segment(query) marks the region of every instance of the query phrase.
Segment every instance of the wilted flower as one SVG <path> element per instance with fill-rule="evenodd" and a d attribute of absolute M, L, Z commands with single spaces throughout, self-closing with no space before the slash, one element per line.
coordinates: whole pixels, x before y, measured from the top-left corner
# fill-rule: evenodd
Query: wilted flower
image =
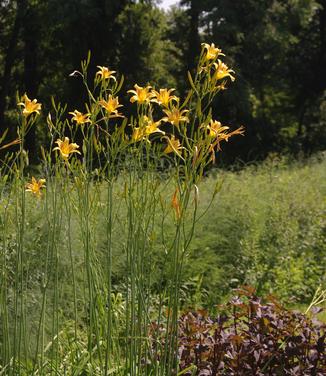
<path fill-rule="evenodd" d="M 195 145 L 194 150 L 192 163 L 192 167 L 195 167 L 195 165 L 198 159 L 200 150 L 197 145 L 196 147 Z"/>
<path fill-rule="evenodd" d="M 211 155 L 210 159 L 214 165 L 216 161 L 216 159 L 214 145 L 210 145 L 209 148 L 209 152 Z"/>
<path fill-rule="evenodd" d="M 118 97 L 114 97 L 111 95 L 110 94 L 107 101 L 103 100 L 102 99 L 99 103 L 109 114 L 112 118 L 112 115 L 116 117 L 121 116 L 122 118 L 122 115 L 118 113 L 118 108 L 123 106 L 119 104 L 119 100 Z"/>
<path fill-rule="evenodd" d="M 112 75 L 117 72 L 116 71 L 112 71 L 107 67 L 101 66 L 97 66 L 98 69 L 99 67 L 99 71 L 95 74 L 105 80 L 107 79 L 111 79 L 112 78 L 115 82 L 116 80 L 116 78 Z"/>
<path fill-rule="evenodd" d="M 221 91 L 226 90 L 226 86 L 227 80 L 224 81 L 215 87 L 215 90 L 219 90 Z"/>
<path fill-rule="evenodd" d="M 168 122 L 178 127 L 180 122 L 189 122 L 189 118 L 186 116 L 183 115 L 190 111 L 188 110 L 181 110 L 175 107 L 173 107 L 172 110 L 163 110 L 164 112 L 167 116 L 163 118 L 162 117 L 162 121 Z"/>
<path fill-rule="evenodd" d="M 68 159 L 72 153 L 76 153 L 80 154 L 81 153 L 77 150 L 79 147 L 80 146 L 75 143 L 69 143 L 69 138 L 67 137 L 65 137 L 64 141 L 63 141 L 59 139 L 55 142 L 58 146 L 53 149 L 54 150 L 58 150 L 60 153 L 63 159 Z"/>
<path fill-rule="evenodd" d="M 72 112 L 69 112 L 69 114 L 73 115 L 72 120 L 76 122 L 78 125 L 86 123 L 91 123 L 91 120 L 89 119 L 90 113 L 83 114 L 77 110 L 76 110 Z"/>
<path fill-rule="evenodd" d="M 1 150 L 5 149 L 14 145 L 20 144 L 21 143 L 21 139 L 17 138 L 19 139 L 16 139 L 4 145 L 0 146 L 0 150 Z"/>
<path fill-rule="evenodd" d="M 176 219 L 179 220 L 181 217 L 181 208 L 180 201 L 178 195 L 179 195 L 179 191 L 177 187 L 172 197 L 171 204 L 175 212 Z"/>
<path fill-rule="evenodd" d="M 32 100 L 32 101 L 28 98 L 27 94 L 23 94 L 25 95 L 22 98 L 23 102 L 18 103 L 17 105 L 20 106 L 24 107 L 23 111 L 23 115 L 26 117 L 30 115 L 35 112 L 35 113 L 40 114 L 41 106 L 41 104 L 36 102 L 38 101 L 35 99 Z"/>
<path fill-rule="evenodd" d="M 233 131 L 226 134 L 225 133 L 223 139 L 226 141 L 228 141 L 229 138 L 235 135 L 243 135 L 245 131 L 244 132 L 244 128 L 245 127 L 241 126 L 240 127 Z"/>
<path fill-rule="evenodd" d="M 179 98 L 173 95 L 170 93 L 176 89 L 171 88 L 173 89 L 160 89 L 159 92 L 155 90 L 152 91 L 152 102 L 158 103 L 159 105 L 163 105 L 164 107 L 168 107 L 169 103 L 173 101 L 173 100 L 177 102 L 178 102 Z"/>
<path fill-rule="evenodd" d="M 216 45 L 213 43 L 210 45 L 206 43 L 202 43 L 203 48 L 206 50 L 205 60 L 213 60 L 217 58 L 219 56 L 225 56 L 222 52 L 222 50 L 214 46 Z"/>
<path fill-rule="evenodd" d="M 152 96 L 151 92 L 151 86 L 141 87 L 136 84 L 134 86 L 135 90 L 128 90 L 128 93 L 135 94 L 130 98 L 130 102 L 133 103 L 137 101 L 140 104 L 149 103 L 150 100 Z"/>
<path fill-rule="evenodd" d="M 227 65 L 220 60 L 218 60 L 218 63 L 214 63 L 214 66 L 216 70 L 213 77 L 216 80 L 220 80 L 227 77 L 230 77 L 231 81 L 235 81 L 235 77 L 230 73 L 236 73 L 231 69 L 229 69 Z"/>
<path fill-rule="evenodd" d="M 31 182 L 27 184 L 26 185 L 26 191 L 31 192 L 36 196 L 39 197 L 42 195 L 41 189 L 46 187 L 45 186 L 46 179 L 41 179 L 37 180 L 33 177 L 32 176 Z"/>

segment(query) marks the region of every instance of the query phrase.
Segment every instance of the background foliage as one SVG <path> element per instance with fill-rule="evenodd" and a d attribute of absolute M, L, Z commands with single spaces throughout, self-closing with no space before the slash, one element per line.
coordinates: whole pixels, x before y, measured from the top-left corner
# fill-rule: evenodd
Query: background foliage
<path fill-rule="evenodd" d="M 0 6 L 0 132 L 12 127 L 15 121 L 13 112 L 9 110 L 14 108 L 16 91 L 25 91 L 49 107 L 49 99 L 52 95 L 78 109 L 84 101 L 79 94 L 81 90 L 79 80 L 65 78 L 73 71 L 79 68 L 80 61 L 91 51 L 92 57 L 91 74 L 95 71 L 97 65 L 105 65 L 124 74 L 126 79 L 125 87 L 130 89 L 131 83 L 146 84 L 148 80 L 157 86 L 173 86 L 181 94 L 185 91 L 187 70 L 192 70 L 202 42 L 213 42 L 228 53 L 229 63 L 238 74 L 233 90 L 224 92 L 214 103 L 214 115 L 224 122 L 238 126 L 244 124 L 247 130 L 245 139 L 240 138 L 230 146 L 223 157 L 225 163 L 233 162 L 236 157 L 246 161 L 261 159 L 271 152 L 306 154 L 325 148 L 326 140 L 325 124 L 326 52 L 326 0 L 260 0 L 251 0 L 230 2 L 223 0 L 183 0 L 169 12 L 165 12 L 158 7 L 158 1 L 112 0 L 46 0 L 2 0 Z M 31 160 L 37 160 L 37 145 L 42 139 L 42 121 L 37 129 L 31 132 L 27 141 Z"/>

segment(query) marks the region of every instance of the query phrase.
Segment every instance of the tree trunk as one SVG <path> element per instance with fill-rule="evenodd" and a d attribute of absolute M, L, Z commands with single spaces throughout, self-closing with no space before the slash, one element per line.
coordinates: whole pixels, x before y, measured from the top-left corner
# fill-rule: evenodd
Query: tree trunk
<path fill-rule="evenodd" d="M 190 24 L 188 44 L 187 61 L 187 68 L 190 72 L 194 71 L 197 63 L 196 60 L 200 48 L 199 25 L 200 7 L 198 0 L 192 0 L 190 3 L 189 16 L 190 14 Z"/>
<path fill-rule="evenodd" d="M 321 6 L 321 8 L 319 14 L 319 24 L 320 46 L 319 64 L 320 70 L 320 76 L 318 80 L 319 82 L 321 91 L 324 91 L 326 88 L 326 73 L 325 69 L 326 63 L 326 0 L 320 0 L 319 2 Z"/>
<path fill-rule="evenodd" d="M 29 5 L 23 23 L 23 27 L 24 31 L 23 35 L 24 43 L 24 84 L 27 95 L 32 99 L 37 98 L 39 83 L 39 79 L 37 69 L 37 63 L 38 59 L 37 56 L 38 38 L 39 40 L 38 31 L 39 30 L 38 23 L 38 15 L 34 5 Z M 36 150 L 36 137 L 35 124 L 30 130 L 26 136 L 25 145 L 29 153 L 29 158 L 31 163 L 35 163 L 37 159 Z"/>
<path fill-rule="evenodd" d="M 14 22 L 9 41 L 5 54 L 3 75 L 0 81 L 0 133 L 2 134 L 6 127 L 4 121 L 4 115 L 6 108 L 6 98 L 10 90 L 10 85 L 11 71 L 14 64 L 16 51 L 16 47 L 19 35 L 20 30 L 22 26 L 25 11 L 26 7 L 26 0 L 17 0 L 17 9 Z"/>

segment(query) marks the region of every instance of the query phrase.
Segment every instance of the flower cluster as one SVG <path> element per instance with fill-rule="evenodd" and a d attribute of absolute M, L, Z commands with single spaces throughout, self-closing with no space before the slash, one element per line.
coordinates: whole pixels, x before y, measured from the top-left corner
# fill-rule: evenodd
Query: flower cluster
<path fill-rule="evenodd" d="M 148 139 L 148 135 L 149 136 L 154 133 L 158 133 L 165 134 L 163 133 L 165 132 L 160 129 L 159 128 L 161 121 L 159 121 L 155 122 L 152 118 L 150 118 L 144 114 L 139 120 L 139 126 L 134 128 L 132 135 L 132 141 L 136 142 L 141 140 L 144 139 Z"/>
<path fill-rule="evenodd" d="M 227 81 L 228 77 L 232 83 L 235 79 L 234 74 L 234 70 L 230 69 L 224 62 L 219 59 L 220 56 L 226 56 L 222 52 L 222 50 L 216 47 L 214 43 L 210 45 L 206 43 L 203 43 L 202 46 L 203 47 L 202 56 L 200 63 L 199 73 L 205 73 L 207 77 L 209 89 L 211 92 L 223 90 L 226 88 Z"/>
<path fill-rule="evenodd" d="M 70 112 L 71 121 L 67 123 L 73 138 L 75 133 L 73 125 L 81 126 L 81 130 L 84 137 L 83 154 L 92 143 L 96 148 L 100 143 L 99 135 L 102 130 L 105 137 L 112 137 L 111 133 L 119 129 L 119 124 L 109 129 L 109 121 L 113 119 L 122 118 L 121 123 L 130 127 L 132 132 L 125 132 L 125 127 L 121 125 L 120 142 L 127 151 L 129 146 L 134 148 L 136 144 L 144 141 L 150 144 L 159 139 L 162 143 L 161 154 L 172 154 L 184 161 L 190 160 L 194 169 L 202 163 L 206 164 L 215 161 L 215 153 L 221 150 L 220 145 L 222 141 L 228 141 L 231 136 L 244 134 L 243 126 L 229 132 L 229 127 L 212 118 L 211 111 L 206 111 L 213 99 L 217 91 L 225 89 L 227 82 L 235 80 L 234 71 L 219 59 L 224 56 L 221 49 L 212 44 L 203 43 L 195 80 L 189 75 L 191 88 L 184 102 L 175 93 L 175 88 L 162 88 L 156 89 L 149 85 L 143 86 L 135 84 L 133 89 L 126 91 L 130 95 L 130 102 L 137 105 L 137 117 L 128 121 L 120 111 L 123 106 L 119 101 L 118 93 L 123 81 L 119 83 L 115 75 L 116 71 L 104 66 L 97 66 L 98 70 L 95 75 L 94 86 L 94 94 L 87 86 L 90 102 L 86 106 L 86 111 L 75 110 Z M 79 145 L 73 142 L 72 143 L 63 130 L 55 142 L 57 146 L 52 151 L 57 151 L 66 164 L 73 154 L 80 154 Z M 41 105 L 36 99 L 30 100 L 26 93 L 17 105 L 23 108 L 22 115 L 26 118 L 33 114 L 40 115 Z M 42 179 L 37 181 L 33 178 L 27 189 L 39 196 L 44 183 Z M 50 119 L 50 129 L 55 131 L 57 127 L 53 124 L 49 113 L 48 124 Z M 85 78 L 86 71 L 84 68 L 83 73 L 75 71 Z M 99 90 L 99 96 L 95 94 L 95 89 Z M 96 132 L 90 131 L 96 128 Z"/>
<path fill-rule="evenodd" d="M 128 93 L 132 94 L 130 101 L 132 103 L 137 103 L 138 105 L 150 107 L 149 114 L 141 116 L 139 120 L 139 125 L 133 128 L 132 141 L 139 141 L 144 139 L 148 140 L 148 136 L 154 133 L 160 133 L 164 136 L 166 132 L 158 128 L 163 123 L 168 123 L 175 127 L 180 131 L 180 126 L 190 122 L 190 118 L 186 115 L 190 111 L 186 109 L 181 109 L 180 102 L 180 98 L 172 93 L 176 90 L 173 88 L 162 88 L 158 90 L 153 89 L 150 85 L 143 87 L 136 84 L 134 86 L 134 90 L 128 90 Z M 174 152 L 176 155 L 181 156 L 180 152 L 182 148 L 179 140 L 174 135 L 162 137 L 168 142 L 167 147 L 164 148 L 163 153 L 168 154 Z M 158 104 L 162 109 L 164 116 L 159 121 L 153 121 L 151 103 Z"/>

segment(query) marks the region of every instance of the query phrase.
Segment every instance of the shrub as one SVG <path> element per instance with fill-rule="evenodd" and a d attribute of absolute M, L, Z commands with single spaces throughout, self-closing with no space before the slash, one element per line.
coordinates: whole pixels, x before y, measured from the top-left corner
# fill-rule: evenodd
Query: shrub
<path fill-rule="evenodd" d="M 205 310 L 184 313 L 179 319 L 178 325 L 179 373 L 190 376 L 196 368 L 196 374 L 202 376 L 229 375 L 247 376 L 260 375 L 325 375 L 326 369 L 325 340 L 326 335 L 325 331 L 326 325 L 316 319 L 317 308 L 311 318 L 304 314 L 286 309 L 274 298 L 270 296 L 264 301 L 256 295 L 253 288 L 245 287 L 237 290 L 237 294 L 225 305 L 220 307 L 221 313 L 215 316 L 210 316 Z"/>

